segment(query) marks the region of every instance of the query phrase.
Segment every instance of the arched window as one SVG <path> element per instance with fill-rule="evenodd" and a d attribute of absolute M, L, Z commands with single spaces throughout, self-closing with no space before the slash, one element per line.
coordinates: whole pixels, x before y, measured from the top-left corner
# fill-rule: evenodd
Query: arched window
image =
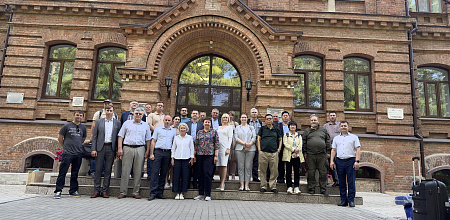
<path fill-rule="evenodd" d="M 442 182 L 446 185 L 447 190 L 447 194 L 450 195 L 450 170 L 448 169 L 444 169 L 433 173 L 432 176 L 432 178 L 438 180 Z"/>
<path fill-rule="evenodd" d="M 318 57 L 310 55 L 302 55 L 294 58 L 294 73 L 299 75 L 298 81 L 294 88 L 294 102 L 295 106 L 305 108 L 313 108 L 317 109 L 322 108 L 323 104 L 322 85 L 322 59 Z"/>
<path fill-rule="evenodd" d="M 449 76 L 448 71 L 439 68 L 431 67 L 423 67 L 418 69 L 418 81 L 419 101 L 421 113 L 422 116 L 445 117 L 450 117 L 450 104 L 449 81 Z"/>
<path fill-rule="evenodd" d="M 193 110 L 205 111 L 209 114 L 213 108 L 218 108 L 223 113 L 231 111 L 236 111 L 236 118 L 240 117 L 241 105 L 242 101 L 241 94 L 242 90 L 240 74 L 235 66 L 230 62 L 224 58 L 212 55 L 208 55 L 206 56 L 198 57 L 190 61 L 183 69 L 179 78 L 176 113 L 178 113 L 181 107 L 187 107 L 190 111 Z"/>
<path fill-rule="evenodd" d="M 57 45 L 50 47 L 48 62 L 48 69 L 46 79 L 46 83 L 44 96 L 54 98 L 69 98 L 70 94 L 73 76 L 74 69 L 74 65 L 76 54 L 76 47 L 71 45 Z"/>
<path fill-rule="evenodd" d="M 371 77 L 370 62 L 365 59 L 355 57 L 351 57 L 343 60 L 344 66 L 344 106 L 346 110 L 353 110 L 364 111 L 371 110 L 371 95 L 370 91 Z"/>
<path fill-rule="evenodd" d="M 117 68 L 125 66 L 126 56 L 126 50 L 121 48 L 113 47 L 107 47 L 99 50 L 97 60 L 96 81 L 94 95 L 93 99 L 98 99 L 102 100 L 107 99 L 111 99 L 116 100 L 120 98 L 121 94 L 120 90 L 123 84 L 123 82 L 117 70 Z"/>

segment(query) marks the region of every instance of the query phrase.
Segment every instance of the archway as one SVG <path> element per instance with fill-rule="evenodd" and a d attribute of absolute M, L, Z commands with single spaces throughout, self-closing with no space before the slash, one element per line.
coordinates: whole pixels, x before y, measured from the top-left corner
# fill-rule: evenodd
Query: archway
<path fill-rule="evenodd" d="M 236 118 L 240 118 L 241 107 L 242 83 L 240 75 L 236 67 L 231 62 L 224 58 L 216 55 L 209 55 L 197 57 L 186 64 L 182 70 L 179 77 L 178 84 L 176 106 L 176 112 L 178 113 L 182 107 L 186 107 L 190 110 L 194 110 L 205 111 L 208 116 L 213 108 L 217 108 L 222 114 L 231 111 L 236 111 Z"/>

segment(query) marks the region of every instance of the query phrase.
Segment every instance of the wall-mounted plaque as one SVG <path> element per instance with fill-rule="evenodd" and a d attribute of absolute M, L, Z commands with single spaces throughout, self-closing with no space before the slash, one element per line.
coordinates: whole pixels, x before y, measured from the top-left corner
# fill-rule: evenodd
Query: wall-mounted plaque
<path fill-rule="evenodd" d="M 393 108 L 387 108 L 387 111 L 388 119 L 399 120 L 405 119 L 404 118 L 403 109 Z"/>
<path fill-rule="evenodd" d="M 281 108 L 267 108 L 267 114 L 270 114 L 277 113 L 281 116 L 280 114 L 285 110 Z"/>
<path fill-rule="evenodd" d="M 9 104 L 23 104 L 24 94 L 25 93 L 18 93 L 8 92 L 7 94 L 7 98 L 6 103 Z"/>
<path fill-rule="evenodd" d="M 72 106 L 77 107 L 82 107 L 84 103 L 84 97 L 73 97 L 72 104 Z"/>

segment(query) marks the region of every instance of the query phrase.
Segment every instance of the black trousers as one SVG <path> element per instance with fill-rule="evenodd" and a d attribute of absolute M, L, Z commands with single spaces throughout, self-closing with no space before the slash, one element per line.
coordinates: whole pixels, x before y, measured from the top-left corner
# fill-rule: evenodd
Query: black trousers
<path fill-rule="evenodd" d="M 300 178 L 300 174 L 299 170 L 300 166 L 300 158 L 298 157 L 296 158 L 291 158 L 290 162 L 285 162 L 286 164 L 286 182 L 288 187 L 292 187 L 292 169 L 294 172 L 294 187 L 299 187 Z"/>

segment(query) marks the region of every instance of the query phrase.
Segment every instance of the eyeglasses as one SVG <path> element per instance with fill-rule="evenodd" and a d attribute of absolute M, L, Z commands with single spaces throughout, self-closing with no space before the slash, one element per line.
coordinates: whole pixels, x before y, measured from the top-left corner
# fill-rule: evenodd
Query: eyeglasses
<path fill-rule="evenodd" d="M 143 115 L 143 113 L 135 113 L 135 115 Z"/>
<path fill-rule="evenodd" d="M 76 125 L 77 130 L 75 131 L 78 133 L 80 133 L 80 130 L 78 125 Z"/>

